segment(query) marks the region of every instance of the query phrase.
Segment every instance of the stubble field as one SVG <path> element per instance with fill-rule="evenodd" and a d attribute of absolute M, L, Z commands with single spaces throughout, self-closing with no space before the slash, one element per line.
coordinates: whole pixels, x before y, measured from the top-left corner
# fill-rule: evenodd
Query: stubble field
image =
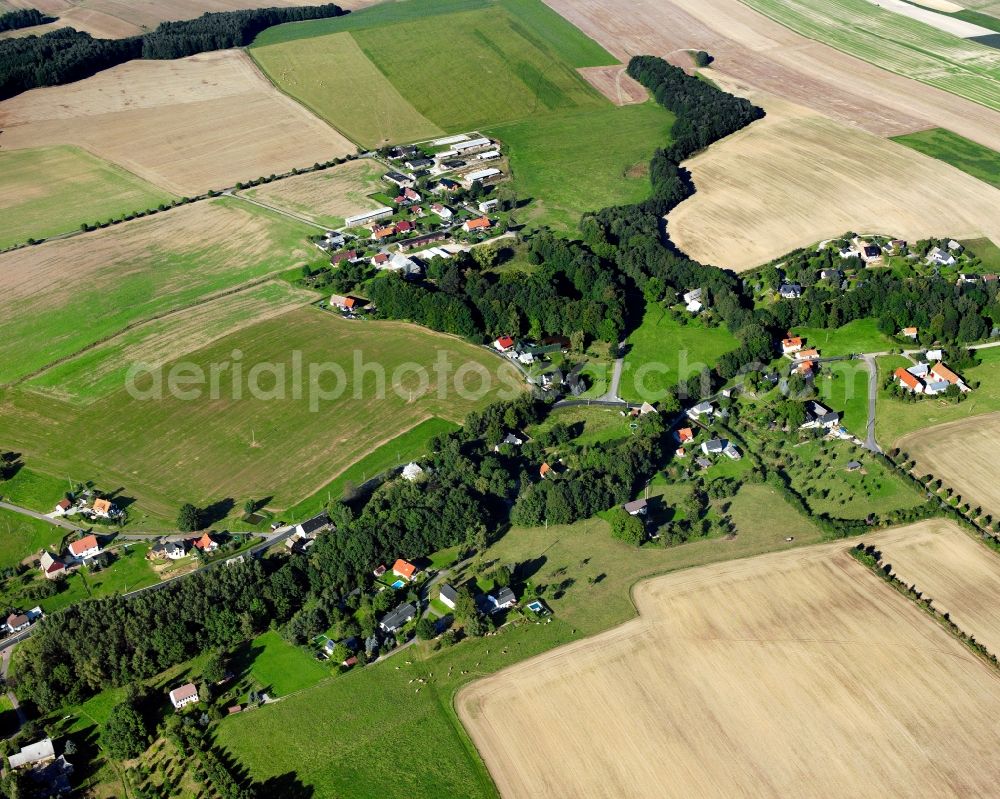
<path fill-rule="evenodd" d="M 623 60 L 637 54 L 661 55 L 686 65 L 691 62 L 683 49 L 703 49 L 715 56 L 714 69 L 731 78 L 881 136 L 892 136 L 932 127 L 944 127 L 988 147 L 1000 150 L 1000 114 L 978 103 L 877 67 L 823 43 L 809 39 L 759 13 L 737 0 L 547 0 L 548 4 Z"/>
<path fill-rule="evenodd" d="M 992 210 L 1000 205 L 1000 192 L 980 180 L 895 143 L 840 124 L 803 107 L 741 87 L 730 86 L 764 107 L 768 116 L 686 161 L 698 191 L 672 211 L 667 220 L 671 239 L 685 252 L 703 263 L 742 270 L 767 262 L 793 249 L 851 230 L 880 230 L 911 240 L 937 235 L 975 238 L 983 235 L 1000 242 L 1000 221 Z"/>
<path fill-rule="evenodd" d="M 992 653 L 1000 652 L 1000 616 L 995 612 L 1000 603 L 1000 556 L 951 523 L 939 519 L 889 533 L 879 538 L 878 547 L 898 578 L 908 585 L 913 585 L 932 601 L 938 612 L 948 613 L 952 621 L 966 633 L 972 635 Z"/>
<path fill-rule="evenodd" d="M 912 433 L 899 440 L 896 445 L 917 461 L 916 473 L 921 475 L 930 473 L 955 490 L 974 507 L 981 506 L 986 512 L 1000 518 L 1000 482 L 997 478 L 996 448 L 1000 440 L 1000 412 L 956 420 Z"/>
<path fill-rule="evenodd" d="M 641 618 L 596 637 L 572 643 L 473 684 L 457 696 L 457 710 L 504 796 L 736 797 L 753 784 L 755 796 L 904 795 L 960 796 L 991 793 L 1000 773 L 982 747 L 1000 709 L 1000 682 L 998 676 L 927 616 L 849 556 L 844 542 L 667 575 L 636 586 L 633 593 Z"/>
<path fill-rule="evenodd" d="M 385 170 L 375 160 L 361 159 L 319 172 L 307 173 L 239 192 L 269 205 L 302 215 L 331 228 L 343 227 L 345 217 L 378 207 L 378 203 L 368 197 L 371 193 L 384 190 L 387 185 L 380 180 Z"/>
<path fill-rule="evenodd" d="M 0 103 L 0 122 L 5 150 L 68 144 L 79 146 L 176 195 L 190 195 L 228 187 L 237 182 L 307 166 L 355 151 L 354 145 L 273 87 L 242 51 L 229 50 L 206 53 L 173 61 L 132 61 L 73 84 L 32 90 Z"/>
<path fill-rule="evenodd" d="M 10 6 L 39 9 L 58 18 L 57 22 L 18 31 L 18 35 L 40 35 L 50 30 L 68 26 L 87 32 L 97 38 L 121 38 L 140 34 L 156 27 L 162 21 L 192 19 L 206 12 L 221 12 L 254 8 L 308 5 L 320 4 L 320 0 L 8 0 Z M 355 0 L 344 0 L 337 4 L 345 8 L 357 8 L 366 3 Z"/>

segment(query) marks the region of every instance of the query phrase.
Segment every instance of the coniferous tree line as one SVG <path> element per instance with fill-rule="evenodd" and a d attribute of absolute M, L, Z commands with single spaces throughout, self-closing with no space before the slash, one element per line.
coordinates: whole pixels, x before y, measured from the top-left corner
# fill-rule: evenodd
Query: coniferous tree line
<path fill-rule="evenodd" d="M 161 23 L 155 30 L 142 35 L 120 39 L 96 39 L 89 34 L 67 27 L 38 36 L 0 40 L 0 99 L 5 99 L 33 88 L 65 84 L 91 76 L 98 72 L 134 59 L 175 59 L 207 51 L 248 45 L 264 29 L 282 23 L 339 16 L 344 11 L 333 3 L 317 6 L 255 9 L 228 12 L 206 13 L 194 20 Z"/>
<path fill-rule="evenodd" d="M 15 30 L 55 22 L 57 18 L 44 14 L 36 9 L 17 9 L 0 15 L 0 32 Z"/>

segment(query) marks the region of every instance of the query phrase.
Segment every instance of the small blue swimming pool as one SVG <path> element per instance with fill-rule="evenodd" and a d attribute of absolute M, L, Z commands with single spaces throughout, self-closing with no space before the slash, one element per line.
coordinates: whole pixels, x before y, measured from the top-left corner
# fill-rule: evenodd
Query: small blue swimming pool
<path fill-rule="evenodd" d="M 400 579 L 398 579 L 390 586 L 394 589 L 398 589 L 397 590 L 401 588 L 405 585 L 404 581 Z"/>

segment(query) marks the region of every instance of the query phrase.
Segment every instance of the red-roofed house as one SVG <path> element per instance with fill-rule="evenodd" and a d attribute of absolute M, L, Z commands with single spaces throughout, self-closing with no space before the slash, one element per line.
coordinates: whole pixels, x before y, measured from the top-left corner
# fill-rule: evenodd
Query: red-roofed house
<path fill-rule="evenodd" d="M 801 350 L 795 353 L 794 358 L 796 361 L 805 360 L 811 360 L 819 358 L 820 354 L 818 350 L 814 348 Z"/>
<path fill-rule="evenodd" d="M 682 444 L 693 441 L 694 435 L 693 430 L 689 427 L 678 429 L 676 435 L 677 441 Z"/>
<path fill-rule="evenodd" d="M 492 224 L 489 218 L 484 216 L 479 218 L 471 219 L 463 223 L 462 228 L 465 232 L 469 232 L 477 230 L 485 230 L 490 228 Z"/>
<path fill-rule="evenodd" d="M 903 367 L 898 367 L 894 373 L 894 377 L 899 381 L 900 385 L 914 393 L 923 393 L 924 387 L 923 383 L 916 377 L 909 372 Z"/>
<path fill-rule="evenodd" d="M 957 386 L 965 393 L 970 390 L 961 378 L 947 367 L 941 362 L 937 362 L 931 367 L 930 371 L 941 380 Z"/>
<path fill-rule="evenodd" d="M 349 250 L 337 253 L 336 253 L 331 256 L 331 264 L 336 265 L 344 261 L 353 261 L 357 256 L 357 250 Z"/>
<path fill-rule="evenodd" d="M 206 531 L 202 537 L 195 541 L 194 546 L 205 553 L 213 552 L 218 549 L 219 545 Z"/>
<path fill-rule="evenodd" d="M 397 559 L 392 568 L 393 574 L 408 581 L 412 579 L 417 569 L 415 565 L 403 559 Z"/>
<path fill-rule="evenodd" d="M 800 337 L 790 337 L 785 339 L 781 342 L 782 346 L 782 350 L 783 354 L 789 354 L 799 352 L 803 346 L 803 339 Z"/>
<path fill-rule="evenodd" d="M 372 257 L 372 264 L 375 266 L 381 266 L 385 264 L 389 261 L 389 255 L 385 253 L 379 253 Z"/>
<path fill-rule="evenodd" d="M 91 534 L 70 543 L 69 546 L 69 552 L 76 558 L 80 560 L 85 560 L 100 554 L 100 546 L 95 535 Z"/>
<path fill-rule="evenodd" d="M 64 498 L 58 502 L 55 509 L 54 513 L 64 514 L 72 508 L 72 504 L 70 500 L 66 498 Z"/>
<path fill-rule="evenodd" d="M 376 227 L 373 229 L 371 237 L 377 240 L 385 238 L 394 235 L 397 231 L 395 225 L 388 225 L 390 226 Z"/>
<path fill-rule="evenodd" d="M 42 553 L 40 560 L 40 565 L 44 578 L 52 580 L 66 575 L 66 568 L 64 563 L 46 551 Z"/>
<path fill-rule="evenodd" d="M 342 310 L 348 311 L 353 310 L 356 306 L 356 299 L 352 297 L 333 294 L 331 297 L 330 302 L 331 307 L 336 307 Z"/>
<path fill-rule="evenodd" d="M 552 467 L 546 462 L 541 465 L 539 472 L 540 477 L 544 478 L 552 472 Z"/>
<path fill-rule="evenodd" d="M 510 350 L 514 347 L 515 342 L 513 338 L 509 336 L 501 336 L 495 340 L 494 347 L 500 352 L 506 352 Z"/>

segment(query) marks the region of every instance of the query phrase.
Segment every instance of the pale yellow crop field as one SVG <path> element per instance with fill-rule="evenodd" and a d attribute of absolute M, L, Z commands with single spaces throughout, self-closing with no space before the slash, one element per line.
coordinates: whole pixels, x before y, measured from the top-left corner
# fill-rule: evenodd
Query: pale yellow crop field
<path fill-rule="evenodd" d="M 1000 653 L 1000 615 L 996 610 L 1000 605 L 1000 556 L 949 521 L 937 519 L 895 531 L 879 539 L 877 546 L 900 580 L 915 587 L 932 600 L 935 608 L 950 615 L 951 620 L 966 633 L 972 635 L 992 653 Z"/>
<path fill-rule="evenodd" d="M 457 709 L 503 797 L 786 797 L 985 796 L 994 793 L 1000 768 L 988 753 L 1000 707 L 1000 677 L 920 609 L 847 555 L 848 543 L 840 542 L 679 572 L 639 584 L 632 593 L 641 617 L 609 632 L 562 647 L 472 684 L 457 696 Z"/>
<path fill-rule="evenodd" d="M 132 61 L 71 84 L 32 90 L 0 103 L 0 126 L 5 150 L 57 144 L 74 144 L 180 196 L 230 187 L 237 182 L 307 166 L 353 152 L 356 146 L 294 101 L 277 91 L 241 50 L 213 51 L 174 61 Z"/>
<path fill-rule="evenodd" d="M 915 472 L 920 475 L 930 473 L 952 488 L 974 507 L 981 506 L 986 513 L 1000 517 L 1000 482 L 997 478 L 997 464 L 996 449 L 1000 439 L 1000 413 L 992 413 L 946 423 L 912 433 L 899 440 L 895 445 L 916 461 Z"/>

